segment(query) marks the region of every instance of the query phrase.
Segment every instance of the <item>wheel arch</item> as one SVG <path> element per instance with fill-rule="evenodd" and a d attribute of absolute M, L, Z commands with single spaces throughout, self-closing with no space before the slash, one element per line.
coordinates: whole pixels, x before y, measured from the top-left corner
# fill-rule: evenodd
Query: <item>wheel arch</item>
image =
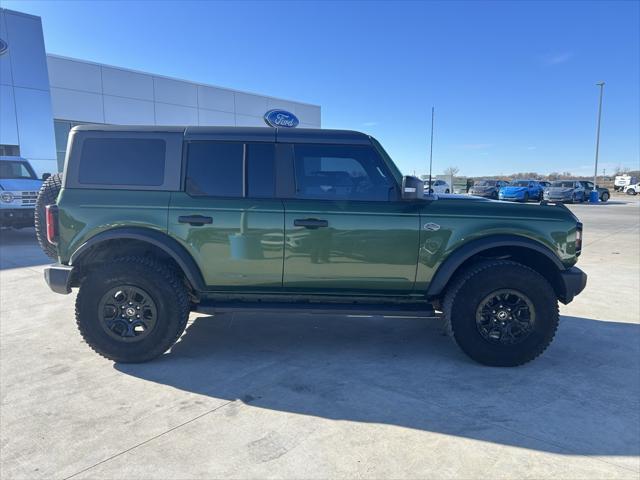
<path fill-rule="evenodd" d="M 106 251 L 106 247 L 116 245 L 124 253 L 128 248 L 135 248 L 146 253 L 156 253 L 173 263 L 181 271 L 193 290 L 197 292 L 205 289 L 205 284 L 202 273 L 196 262 L 182 245 L 165 233 L 148 228 L 140 227 L 121 227 L 107 230 L 93 236 L 74 251 L 69 260 L 69 265 L 76 267 L 89 263 L 97 258 L 112 258 Z"/>
<path fill-rule="evenodd" d="M 541 243 L 531 239 L 515 235 L 496 235 L 475 240 L 463 245 L 451 254 L 439 267 L 432 278 L 427 289 L 427 298 L 437 298 L 443 295 L 452 279 L 469 265 L 478 261 L 489 259 L 511 259 L 528 266 L 543 275 L 550 283 L 559 298 L 564 298 L 565 289 L 560 273 L 565 267 L 557 256 L 547 247 Z"/>

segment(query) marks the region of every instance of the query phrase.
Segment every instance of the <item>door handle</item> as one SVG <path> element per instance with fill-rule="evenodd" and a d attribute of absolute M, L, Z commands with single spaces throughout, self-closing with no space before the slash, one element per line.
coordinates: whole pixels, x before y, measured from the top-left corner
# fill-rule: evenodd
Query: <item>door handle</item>
<path fill-rule="evenodd" d="M 212 217 L 199 215 L 189 215 L 185 216 L 178 216 L 178 223 L 187 223 L 193 226 L 202 226 L 205 224 L 211 224 L 213 220 Z"/>
<path fill-rule="evenodd" d="M 311 218 L 306 219 L 294 219 L 294 226 L 299 226 L 304 227 L 308 229 L 315 229 L 323 227 L 328 227 L 328 220 L 323 220 Z"/>

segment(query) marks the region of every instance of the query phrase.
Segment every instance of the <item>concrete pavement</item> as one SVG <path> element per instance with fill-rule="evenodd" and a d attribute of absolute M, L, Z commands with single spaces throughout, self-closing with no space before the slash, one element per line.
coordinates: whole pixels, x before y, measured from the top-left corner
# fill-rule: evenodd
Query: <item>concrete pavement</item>
<path fill-rule="evenodd" d="M 479 478 L 639 478 L 640 472 L 640 205 L 635 198 L 620 197 L 610 204 L 570 206 L 585 224 L 584 252 L 579 264 L 589 275 L 588 288 L 571 305 L 560 308 L 563 316 L 556 340 L 544 355 L 528 365 L 513 369 L 488 368 L 470 362 L 442 332 L 439 323 L 422 320 L 333 316 L 245 315 L 193 316 L 180 342 L 160 360 L 142 365 L 118 365 L 96 356 L 81 340 L 73 321 L 73 297 L 50 293 L 41 276 L 46 259 L 32 239 L 32 231 L 0 233 L 0 475 L 1 479 L 66 478 L 134 479 L 143 478 Z"/>

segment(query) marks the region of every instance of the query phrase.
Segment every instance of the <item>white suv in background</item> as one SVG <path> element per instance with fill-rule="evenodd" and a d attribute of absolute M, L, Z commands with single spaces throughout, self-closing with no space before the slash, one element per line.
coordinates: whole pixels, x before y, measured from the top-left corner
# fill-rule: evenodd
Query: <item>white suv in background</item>
<path fill-rule="evenodd" d="M 424 190 L 425 194 L 437 193 L 441 193 L 446 194 L 451 193 L 451 188 L 449 184 L 444 180 L 437 179 L 435 180 L 432 179 L 432 183 L 430 186 L 428 180 L 425 181 Z"/>
<path fill-rule="evenodd" d="M 637 195 L 640 191 L 640 183 L 636 183 L 629 185 L 625 186 L 623 192 L 630 195 Z"/>

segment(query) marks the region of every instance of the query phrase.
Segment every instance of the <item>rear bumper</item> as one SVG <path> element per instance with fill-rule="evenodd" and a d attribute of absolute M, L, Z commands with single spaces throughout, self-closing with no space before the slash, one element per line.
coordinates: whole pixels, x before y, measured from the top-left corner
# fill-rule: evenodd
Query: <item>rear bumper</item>
<path fill-rule="evenodd" d="M 0 211 L 0 226 L 5 227 L 24 227 L 33 226 L 34 222 L 34 208 L 2 208 Z"/>
<path fill-rule="evenodd" d="M 563 294 L 558 298 L 562 303 L 567 304 L 573 300 L 575 296 L 581 293 L 585 288 L 587 281 L 587 276 L 583 271 L 576 267 L 573 267 L 561 272 L 561 276 L 563 287 Z"/>
<path fill-rule="evenodd" d="M 70 281 L 73 268 L 69 266 L 60 264 L 56 264 L 48 266 L 44 270 L 44 278 L 50 289 L 56 293 L 63 294 L 67 294 L 71 293 Z"/>

